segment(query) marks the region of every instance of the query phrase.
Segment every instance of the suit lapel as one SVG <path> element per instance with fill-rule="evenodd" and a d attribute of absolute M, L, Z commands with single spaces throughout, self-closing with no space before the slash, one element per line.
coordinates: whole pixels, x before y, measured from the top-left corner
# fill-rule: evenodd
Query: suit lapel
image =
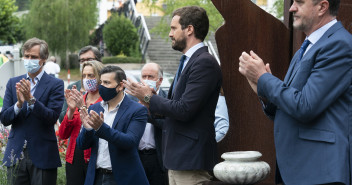
<path fill-rule="evenodd" d="M 178 83 L 179 85 L 181 80 L 180 80 L 185 73 L 189 70 L 190 66 L 192 66 L 192 64 L 199 55 L 204 52 L 208 52 L 208 48 L 208 47 L 206 46 L 202 47 L 195 51 L 191 57 L 182 71 L 181 76 L 180 74 L 179 80 L 176 85 L 175 87 L 171 86 L 172 88 L 170 88 L 169 93 L 169 98 L 171 94 L 171 98 L 169 99 L 172 99 L 174 95 L 175 90 L 174 92 L 173 88 L 177 88 Z M 172 92 L 170 93 L 170 90 Z"/>
<path fill-rule="evenodd" d="M 35 91 L 33 96 L 37 99 L 39 99 L 45 91 L 48 86 L 47 83 L 51 82 L 48 79 L 49 76 L 45 73 L 44 73 L 42 77 L 38 83 Z"/>
<path fill-rule="evenodd" d="M 298 61 L 298 50 L 292 60 L 293 63 L 294 61 L 294 64 L 290 66 L 289 70 L 284 80 L 288 86 L 291 84 L 297 73 L 299 69 L 302 62 L 307 62 L 309 61 L 303 59 L 307 57 L 308 57 L 311 52 L 312 51 L 313 51 L 315 47 L 320 45 L 320 42 L 323 42 L 333 34 L 339 29 L 340 29 L 343 27 L 340 21 L 338 21 L 338 22 L 328 29 L 320 39 L 312 46 L 302 58 L 301 61 Z"/>
<path fill-rule="evenodd" d="M 125 96 L 118 110 L 113 123 L 112 128 L 115 128 L 118 122 L 128 108 L 129 103 L 130 99 L 125 95 Z M 119 125 L 117 126 L 121 126 L 123 125 Z"/>
<path fill-rule="evenodd" d="M 296 55 L 297 55 L 296 53 L 292 59 L 290 64 L 286 75 L 285 76 L 284 81 L 287 85 L 288 83 L 288 82 L 292 74 L 294 67 L 296 64 Z"/>

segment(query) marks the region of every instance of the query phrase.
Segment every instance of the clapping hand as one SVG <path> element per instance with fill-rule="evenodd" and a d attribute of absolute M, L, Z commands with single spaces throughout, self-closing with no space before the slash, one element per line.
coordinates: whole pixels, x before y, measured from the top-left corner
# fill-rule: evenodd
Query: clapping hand
<path fill-rule="evenodd" d="M 85 128 L 89 130 L 90 129 L 98 130 L 100 128 L 104 121 L 104 116 L 102 112 L 100 112 L 100 115 L 94 111 L 92 109 L 89 114 L 86 108 L 84 108 L 80 110 L 80 116 L 82 123 Z"/>
<path fill-rule="evenodd" d="M 80 111 L 80 117 L 83 127 L 87 129 L 87 130 L 91 130 L 92 128 L 88 122 L 90 121 L 89 115 L 87 110 L 86 108 L 82 108 Z"/>
<path fill-rule="evenodd" d="M 18 82 L 16 84 L 16 93 L 18 102 L 17 103 L 17 107 L 20 108 L 21 108 L 24 102 L 25 101 L 29 101 L 32 97 L 30 90 L 31 90 L 31 86 L 30 81 L 23 78 Z"/>
<path fill-rule="evenodd" d="M 75 101 L 77 109 L 78 108 L 80 108 L 84 105 L 83 94 L 75 88 L 74 87 L 71 91 L 72 97 L 73 95 L 73 100 Z"/>
<path fill-rule="evenodd" d="M 94 130 L 98 130 L 100 128 L 104 121 L 104 116 L 102 112 L 100 112 L 100 115 L 96 112 L 92 110 L 91 110 L 89 114 L 90 115 L 88 123 Z"/>

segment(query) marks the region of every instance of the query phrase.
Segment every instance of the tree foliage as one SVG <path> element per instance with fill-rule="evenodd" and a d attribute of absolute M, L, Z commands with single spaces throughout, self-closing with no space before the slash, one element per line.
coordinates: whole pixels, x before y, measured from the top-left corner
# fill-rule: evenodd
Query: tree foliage
<path fill-rule="evenodd" d="M 283 20 L 284 14 L 284 0 L 276 0 L 273 5 L 273 7 L 271 11 L 269 12 L 271 13 L 277 17 L 278 19 Z"/>
<path fill-rule="evenodd" d="M 48 0 L 32 0 L 30 6 L 30 10 L 24 22 L 25 22 L 26 34 L 27 38 L 36 37 L 44 40 L 48 43 L 50 51 L 58 54 L 61 56 L 65 56 L 66 52 L 73 52 L 88 44 L 89 38 L 89 32 L 94 29 L 97 22 L 98 13 L 97 4 L 97 0 L 54 0 L 56 1 Z"/>
<path fill-rule="evenodd" d="M 224 20 L 222 16 L 219 12 L 214 5 L 211 0 L 163 0 L 163 7 L 158 6 L 157 3 L 158 0 L 143 0 L 143 3 L 146 3 L 149 8 L 153 11 L 153 10 L 157 9 L 165 13 L 161 20 L 157 25 L 157 26 L 152 29 L 152 32 L 159 34 L 163 37 L 168 38 L 168 34 L 170 30 L 170 22 L 173 11 L 177 9 L 178 8 L 186 6 L 193 6 L 191 5 L 199 6 L 205 9 L 209 18 L 210 25 L 208 34 L 214 33 L 224 22 Z"/>
<path fill-rule="evenodd" d="M 123 16 L 118 16 L 116 13 L 114 16 L 113 14 L 105 24 L 103 30 L 103 38 L 106 45 L 108 49 L 111 53 L 113 55 L 117 55 L 123 53 L 124 55 L 131 56 L 131 52 L 135 49 L 138 38 L 137 31 L 135 27 L 130 20 L 126 18 Z"/>
<path fill-rule="evenodd" d="M 29 8 L 29 3 L 30 5 L 29 0 L 16 0 L 16 6 L 18 6 L 18 11 L 22 11 L 30 9 Z"/>
<path fill-rule="evenodd" d="M 22 34 L 22 29 L 20 19 L 13 14 L 17 10 L 17 6 L 15 6 L 15 1 L 13 0 L 0 0 L 0 40 L 5 43 L 10 44 L 16 43 L 22 39 L 23 39 Z"/>

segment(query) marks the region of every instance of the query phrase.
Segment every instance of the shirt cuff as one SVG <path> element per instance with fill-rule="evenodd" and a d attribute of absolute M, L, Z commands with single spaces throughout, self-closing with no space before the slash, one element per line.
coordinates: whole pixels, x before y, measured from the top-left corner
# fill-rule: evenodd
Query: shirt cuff
<path fill-rule="evenodd" d="M 34 106 L 34 103 L 33 105 L 29 105 L 28 108 L 29 109 L 33 110 Z"/>
<path fill-rule="evenodd" d="M 16 116 L 19 114 L 20 110 L 20 108 L 18 108 L 17 103 L 14 105 L 14 111 Z"/>
<path fill-rule="evenodd" d="M 87 128 L 83 127 L 88 131 L 90 131 L 94 129 L 92 128 Z"/>

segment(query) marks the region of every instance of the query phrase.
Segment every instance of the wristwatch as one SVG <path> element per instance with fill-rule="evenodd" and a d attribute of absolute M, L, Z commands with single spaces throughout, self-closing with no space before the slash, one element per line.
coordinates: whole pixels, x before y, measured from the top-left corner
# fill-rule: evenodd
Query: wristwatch
<path fill-rule="evenodd" d="M 149 103 L 151 98 L 151 95 L 147 95 L 143 97 L 145 98 L 143 99 L 145 103 Z"/>
<path fill-rule="evenodd" d="M 28 104 L 29 106 L 34 104 L 36 102 L 36 98 L 33 96 L 28 102 Z"/>

